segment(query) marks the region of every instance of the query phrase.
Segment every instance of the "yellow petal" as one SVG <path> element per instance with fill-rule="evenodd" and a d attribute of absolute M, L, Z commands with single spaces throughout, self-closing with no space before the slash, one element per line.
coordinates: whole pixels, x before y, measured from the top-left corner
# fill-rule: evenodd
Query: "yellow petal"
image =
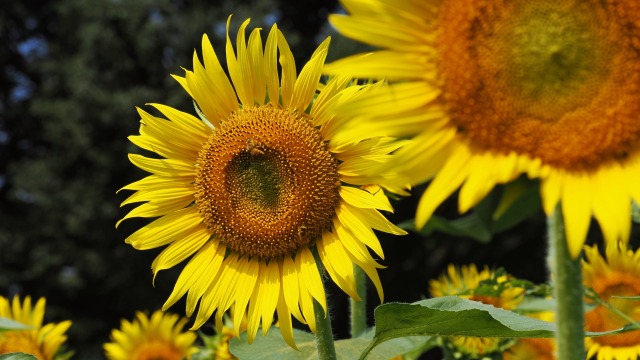
<path fill-rule="evenodd" d="M 592 176 L 593 214 L 597 219 L 604 236 L 607 242 L 614 244 L 621 240 L 624 244 L 628 241 L 631 229 L 631 197 L 627 189 L 629 188 L 625 179 L 627 175 L 617 164 L 599 169 L 597 173 Z M 628 179 L 634 182 L 635 179 Z"/>
<path fill-rule="evenodd" d="M 227 21 L 226 30 L 227 34 L 226 47 L 226 51 L 227 67 L 238 97 L 244 106 L 253 106 L 253 100 L 251 94 L 252 87 L 250 81 L 250 73 L 247 72 L 248 64 L 242 61 L 246 52 L 246 45 L 244 41 L 245 37 L 245 30 L 249 23 L 249 19 L 245 20 L 240 27 L 237 34 L 236 45 L 238 52 L 238 57 L 236 57 L 231 40 L 229 36 L 230 16 Z M 243 57 L 239 56 L 243 53 Z"/>
<path fill-rule="evenodd" d="M 265 104 L 266 90 L 266 73 L 263 72 L 264 68 L 263 59 L 264 57 L 260 33 L 260 29 L 254 29 L 251 33 L 248 42 L 248 61 L 252 78 L 252 96 L 255 102 L 260 105 Z"/>
<path fill-rule="evenodd" d="M 268 94 L 270 103 L 276 106 L 279 105 L 279 99 L 280 87 L 277 61 L 278 33 L 277 25 L 274 23 L 268 35 L 265 47 L 263 63 Z"/>
<path fill-rule="evenodd" d="M 213 241 L 210 241 L 205 243 L 202 247 L 187 264 L 181 273 L 177 280 L 173 290 L 168 299 L 163 306 L 161 310 L 165 311 L 176 302 L 195 284 L 198 279 L 202 277 L 202 270 L 205 266 L 213 261 L 217 247 L 217 243 Z M 224 246 L 220 247 L 224 249 Z"/>
<path fill-rule="evenodd" d="M 230 113 L 238 108 L 238 104 L 234 89 L 220 63 L 206 34 L 202 37 L 202 48 L 204 64 L 207 76 L 212 81 L 212 85 L 215 91 L 212 95 L 216 98 L 219 106 L 222 110 L 219 116 L 225 117 Z M 214 124 L 217 128 L 220 125 Z"/>
<path fill-rule="evenodd" d="M 189 183 L 180 183 L 178 184 L 171 184 L 171 186 L 157 186 L 137 191 L 122 202 L 120 206 L 133 203 L 151 201 L 155 201 L 159 202 L 173 200 L 190 198 L 193 201 L 195 201 L 194 195 L 195 189 L 193 185 Z"/>
<path fill-rule="evenodd" d="M 151 267 L 155 277 L 159 271 L 173 267 L 192 255 L 200 249 L 209 239 L 211 235 L 210 231 L 203 225 L 199 225 L 189 234 L 185 237 L 175 241 L 161 252 L 155 259 L 152 264 Z"/>
<path fill-rule="evenodd" d="M 138 206 L 129 212 L 120 220 L 116 224 L 116 229 L 122 221 L 134 217 L 143 217 L 147 218 L 152 217 L 160 217 L 185 208 L 193 202 L 194 200 L 192 196 L 188 196 L 175 199 L 165 199 L 147 202 Z"/>
<path fill-rule="evenodd" d="M 238 276 L 238 256 L 232 252 L 223 262 L 221 266 L 223 270 L 213 283 L 207 288 L 201 300 L 197 315 L 191 330 L 199 329 L 212 315 L 216 310 L 223 311 L 219 309 L 232 298 L 235 291 L 235 286 Z M 234 327 L 239 327 L 241 324 L 234 324 Z"/>
<path fill-rule="evenodd" d="M 427 52 L 432 50 L 433 36 L 433 32 L 425 31 L 425 27 L 413 28 L 396 24 L 391 24 L 387 25 L 378 18 L 371 18 L 354 15 L 350 16 L 338 15 L 330 15 L 329 21 L 341 34 L 355 40 L 367 43 L 376 47 L 388 48 L 405 52 Z"/>
<path fill-rule="evenodd" d="M 273 261 L 268 265 L 264 262 L 260 262 L 260 270 L 257 282 L 252 294 L 249 306 L 247 333 L 249 343 L 252 343 L 257 333 L 261 318 L 265 327 L 265 318 L 271 317 L 266 324 L 270 325 L 278 302 L 280 289 L 278 264 Z M 263 335 L 268 329 L 263 328 Z"/>
<path fill-rule="evenodd" d="M 298 251 L 296 258 L 296 265 L 298 270 L 301 275 L 300 278 L 302 281 L 300 285 L 302 290 L 308 291 L 324 309 L 325 313 L 327 313 L 325 292 L 315 259 L 309 248 L 304 247 Z"/>
<path fill-rule="evenodd" d="M 259 277 L 259 273 L 261 270 L 261 261 L 254 259 L 246 259 L 247 265 L 240 274 L 239 278 L 235 286 L 237 287 L 236 295 L 234 296 L 233 321 L 234 324 L 241 324 L 246 313 L 246 309 Z M 240 326 L 234 327 L 236 337 L 240 335 Z"/>
<path fill-rule="evenodd" d="M 281 333 L 284 339 L 289 346 L 296 350 L 298 350 L 293 337 L 293 328 L 291 319 L 291 315 L 287 307 L 285 299 L 285 295 L 284 283 L 281 283 L 280 295 L 278 299 L 277 307 L 278 321 Z"/>
<path fill-rule="evenodd" d="M 375 234 L 365 219 L 358 217 L 354 212 L 354 208 L 346 204 L 341 203 L 336 209 L 336 215 L 345 228 L 352 233 L 354 237 L 372 249 L 380 258 L 384 259 L 384 256 L 382 248 Z"/>
<path fill-rule="evenodd" d="M 353 187 L 341 186 L 339 191 L 340 195 L 344 201 L 353 206 L 360 208 L 369 208 L 385 210 L 393 213 L 393 209 L 386 196 L 378 197 L 366 191 Z"/>
<path fill-rule="evenodd" d="M 136 154 L 129 154 L 128 156 L 130 161 L 135 165 L 141 169 L 156 175 L 162 176 L 183 177 L 190 177 L 195 176 L 195 167 L 193 163 L 182 160 L 172 159 L 155 159 L 149 158 Z"/>
<path fill-rule="evenodd" d="M 361 300 L 355 286 L 353 264 L 342 244 L 329 232 L 324 232 L 321 241 L 317 242 L 318 248 L 319 256 L 325 268 L 334 282 L 346 293 L 351 297 L 357 300 Z"/>
<path fill-rule="evenodd" d="M 170 213 L 154 221 L 138 230 L 124 240 L 126 243 L 130 244 L 135 248 L 139 250 L 149 249 L 165 245 L 186 235 L 192 232 L 192 229 L 202 223 L 202 219 L 196 208 L 190 207 Z"/>
<path fill-rule="evenodd" d="M 348 74 L 353 77 L 358 78 L 383 78 L 393 80 L 415 80 L 420 77 L 427 79 L 433 79 L 437 76 L 435 64 L 431 56 L 424 54 L 400 52 L 401 51 L 377 51 L 369 53 L 354 55 L 346 57 L 326 65 L 323 72 L 330 74 Z M 397 65 L 402 63 L 402 67 Z"/>
<path fill-rule="evenodd" d="M 563 187 L 562 198 L 562 210 L 564 221 L 567 245 L 572 258 L 577 258 L 585 241 L 591 220 L 592 203 L 590 177 L 586 174 L 569 175 L 565 180 L 567 185 Z"/>
<path fill-rule="evenodd" d="M 280 271 L 282 275 L 282 279 L 284 295 L 284 299 L 288 308 L 292 315 L 302 323 L 306 323 L 302 314 L 299 308 L 299 292 L 300 294 L 298 275 L 294 260 L 289 256 L 284 256 Z"/>
<path fill-rule="evenodd" d="M 468 165 L 472 155 L 469 149 L 464 145 L 458 145 L 451 155 L 448 161 L 438 173 L 434 179 L 429 185 L 419 202 L 416 217 L 416 228 L 421 229 L 425 224 L 437 207 L 455 191 L 467 179 L 469 171 Z"/>
<path fill-rule="evenodd" d="M 278 37 L 277 41 L 280 54 L 279 60 L 282 70 L 281 89 L 282 105 L 286 108 L 290 108 L 296 79 L 296 69 L 294 57 L 284 36 L 279 29 L 277 31 Z"/>
<path fill-rule="evenodd" d="M 323 65 L 327 55 L 330 38 L 326 38 L 317 48 L 312 55 L 310 60 L 303 67 L 295 83 L 293 96 L 289 108 L 296 109 L 301 113 L 303 113 L 310 103 L 314 95 L 319 82 Z"/>
<path fill-rule="evenodd" d="M 183 271 L 183 273 L 187 271 L 187 267 L 190 267 L 189 270 L 194 272 L 196 276 L 195 280 L 190 278 L 191 282 L 188 291 L 186 305 L 186 315 L 191 316 L 195 310 L 198 302 L 205 293 L 216 281 L 219 275 L 222 263 L 225 257 L 226 247 L 212 240 L 206 243 L 207 245 L 211 244 L 212 249 L 208 249 L 209 252 L 204 260 L 195 264 L 191 267 L 191 261 Z"/>

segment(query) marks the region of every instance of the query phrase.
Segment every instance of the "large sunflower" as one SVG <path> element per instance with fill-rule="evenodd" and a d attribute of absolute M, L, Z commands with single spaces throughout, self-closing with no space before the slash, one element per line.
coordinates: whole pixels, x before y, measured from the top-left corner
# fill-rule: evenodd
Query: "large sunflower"
<path fill-rule="evenodd" d="M 186 294 L 186 313 L 191 315 L 199 303 L 194 329 L 199 327 L 214 314 L 219 325 L 224 313 L 231 309 L 233 324 L 240 324 L 243 316 L 247 316 L 248 340 L 253 341 L 260 324 L 266 334 L 277 311 L 280 328 L 287 342 L 294 348 L 291 315 L 315 331 L 313 300 L 326 309 L 325 295 L 316 260 L 320 261 L 335 283 L 353 298 L 358 298 L 354 282 L 354 265 L 363 269 L 374 283 L 382 300 L 382 289 L 376 270 L 381 267 L 370 253 L 369 248 L 379 257 L 384 257 L 374 229 L 395 234 L 405 233 L 385 219 L 377 210 L 393 210 L 386 196 L 376 184 L 388 175 L 371 170 L 375 165 L 386 160 L 399 145 L 387 138 L 371 138 L 356 142 L 335 140 L 345 119 L 335 112 L 336 105 L 369 91 L 369 87 L 349 85 L 351 80 L 343 77 L 333 78 L 315 97 L 330 39 L 323 42 L 298 75 L 292 53 L 284 37 L 275 25 L 270 30 L 264 50 L 259 29 L 253 30 L 246 42 L 247 19 L 239 28 L 235 50 L 227 34 L 226 59 L 231 81 L 227 78 L 206 35 L 202 42 L 203 64 L 194 52 L 193 71 L 186 71 L 185 77 L 174 76 L 194 100 L 203 120 L 164 105 L 152 104 L 168 121 L 141 110 L 140 136 L 129 137 L 134 144 L 160 155 L 161 159 L 132 154 L 128 156 L 134 165 L 153 174 L 123 188 L 137 191 L 122 204 L 145 202 L 123 217 L 161 217 L 127 237 L 126 242 L 140 250 L 169 245 L 151 264 L 154 275 L 191 257 L 163 308 L 168 308 Z M 389 186 L 390 191 L 402 192 L 403 186 Z"/>
<path fill-rule="evenodd" d="M 183 332 L 183 328 L 188 320 L 180 317 L 176 314 L 170 314 L 157 310 L 149 318 L 144 312 L 137 312 L 134 321 L 122 320 L 120 329 L 113 329 L 111 336 L 111 342 L 103 345 L 106 357 L 110 360 L 177 360 L 188 359 L 198 350 L 193 345 L 198 335 L 194 332 Z"/>
<path fill-rule="evenodd" d="M 30 296 L 25 297 L 22 304 L 19 298 L 16 294 L 11 302 L 6 298 L 0 296 L 0 317 L 10 319 L 31 327 L 27 330 L 0 332 L 0 354 L 16 352 L 20 352 L 33 355 L 40 360 L 54 360 L 61 347 L 67 339 L 65 333 L 71 325 L 71 321 L 67 320 L 59 323 L 50 323 L 43 326 L 43 321 L 45 310 L 46 298 L 40 298 L 33 307 Z"/>
<path fill-rule="evenodd" d="M 341 0 L 349 15 L 332 15 L 329 20 L 344 35 L 383 49 L 369 54 L 350 57 L 328 65 L 324 71 L 333 74 L 344 73 L 363 78 L 387 78 L 393 84 L 376 95 L 349 105 L 349 112 L 359 115 L 344 136 L 357 136 L 367 128 L 369 135 L 415 136 L 413 144 L 399 151 L 393 165 L 415 184 L 433 180 L 419 202 L 416 218 L 417 227 L 423 226 L 438 205 L 459 188 L 459 209 L 463 213 L 476 204 L 497 184 L 508 182 L 523 174 L 540 179 L 544 210 L 550 215 L 561 202 L 569 248 L 573 257 L 578 257 L 593 215 L 597 219 L 607 241 L 628 240 L 631 200 L 640 201 L 640 112 L 640 9 L 636 0 L 607 1 L 591 0 L 493 0 L 489 1 L 467 0 Z"/>
<path fill-rule="evenodd" d="M 601 305 L 599 305 L 585 313 L 585 328 L 590 331 L 604 331 L 617 329 L 625 325 L 631 320 L 640 322 L 640 303 L 636 300 L 617 298 L 615 296 L 640 296 L 640 250 L 634 251 L 628 249 L 623 245 L 610 244 L 605 249 L 606 261 L 599 252 L 597 247 L 586 247 L 583 265 L 583 280 L 585 287 L 590 288 L 603 300 L 607 302 L 627 317 L 622 317 Z M 587 338 L 586 343 L 589 357 L 596 355 L 598 360 L 616 360 L 637 359 L 640 355 L 640 330 L 615 335 Z"/>

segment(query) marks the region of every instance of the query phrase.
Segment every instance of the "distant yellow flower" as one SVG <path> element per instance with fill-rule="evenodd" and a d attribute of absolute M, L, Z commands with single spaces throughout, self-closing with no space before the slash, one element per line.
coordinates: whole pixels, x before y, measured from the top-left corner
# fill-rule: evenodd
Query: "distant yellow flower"
<path fill-rule="evenodd" d="M 605 249 L 606 261 L 600 254 L 597 247 L 585 247 L 585 259 L 583 263 L 583 280 L 585 287 L 591 288 L 605 301 L 623 313 L 630 319 L 640 322 L 640 301 L 634 300 L 615 298 L 615 296 L 640 296 L 640 250 L 634 252 L 621 245 L 610 244 Z M 589 357 L 596 355 L 598 360 L 618 360 L 637 359 L 640 355 L 640 331 L 632 331 L 615 335 L 586 338 L 586 345 Z M 585 313 L 585 328 L 590 331 L 604 331 L 617 329 L 630 322 L 602 306 L 598 305 L 593 309 Z"/>
<path fill-rule="evenodd" d="M 494 289 L 497 293 L 483 292 L 479 291 L 482 282 L 486 280 L 493 280 L 497 285 L 506 283 L 509 279 L 507 275 L 499 276 L 486 266 L 480 271 L 475 264 L 457 266 L 450 264 L 447 268 L 447 273 L 442 275 L 436 280 L 429 280 L 429 292 L 434 297 L 456 295 L 468 299 L 512 311 L 523 300 L 524 289 L 507 286 L 502 289 Z M 509 339 L 456 336 L 445 338 L 445 346 L 452 351 L 473 359 L 482 357 L 492 353 L 501 352 L 513 342 Z"/>
<path fill-rule="evenodd" d="M 640 202 L 640 101 L 640 11 L 637 0 L 604 1 L 594 0 L 501 0 L 489 1 L 467 0 L 341 0 L 349 15 L 332 15 L 329 20 L 343 35 L 383 49 L 367 54 L 350 57 L 328 65 L 324 71 L 331 74 L 347 74 L 363 78 L 387 78 L 392 85 L 366 99 L 348 104 L 346 111 L 355 115 L 355 120 L 342 136 L 356 138 L 361 135 L 414 136 L 414 142 L 397 153 L 397 159 L 390 164 L 416 184 L 432 179 L 418 206 L 415 222 L 420 229 L 444 200 L 459 189 L 459 210 L 464 213 L 486 196 L 496 185 L 511 181 L 524 174 L 541 180 L 541 194 L 545 212 L 550 215 L 561 202 L 569 248 L 574 259 L 579 255 L 593 215 L 608 242 L 627 241 L 630 230 L 631 199 Z"/>
<path fill-rule="evenodd" d="M 150 318 L 142 312 L 136 312 L 136 318 L 131 322 L 125 319 L 121 320 L 121 328 L 113 330 L 111 334 L 111 342 L 103 345 L 106 356 L 109 360 L 174 360 L 189 359 L 198 349 L 193 346 L 198 334 L 188 331 L 183 333 L 183 327 L 189 319 L 181 318 L 175 314 L 164 313 L 159 310 L 153 313 Z"/>
<path fill-rule="evenodd" d="M 540 338 L 527 338 L 523 339 L 518 339 L 516 343 L 504 352 L 503 356 L 503 360 L 556 360 L 555 352 L 555 348 L 553 344 L 554 339 Z"/>
<path fill-rule="evenodd" d="M 516 343 L 506 350 L 503 355 L 503 360 L 557 360 L 556 353 L 555 339 L 549 338 L 524 338 L 520 339 L 517 339 Z M 545 321 L 552 322 L 554 321 L 554 316 L 553 312 L 547 311 L 531 314 L 527 314 L 528 316 Z"/>
<path fill-rule="evenodd" d="M 198 328 L 215 314 L 217 325 L 227 311 L 231 312 L 236 336 L 241 317 L 247 316 L 248 342 L 253 341 L 261 324 L 263 335 L 269 330 L 276 312 L 284 339 L 294 348 L 291 315 L 315 331 L 313 302 L 317 301 L 327 313 L 325 294 L 316 258 L 338 286 L 353 298 L 359 299 L 354 282 L 354 265 L 363 269 L 374 283 L 382 300 L 383 293 L 377 270 L 381 267 L 368 250 L 383 258 L 382 248 L 373 229 L 394 234 L 406 233 L 385 219 L 378 210 L 393 211 L 383 190 L 375 184 L 383 180 L 388 184 L 393 175 L 372 170 L 378 164 L 388 160 L 389 154 L 400 146 L 389 138 L 337 141 L 344 118 L 334 110 L 338 104 L 369 92 L 370 86 L 352 86 L 349 78 L 335 77 L 316 94 L 330 39 L 323 41 L 298 75 L 292 53 L 283 35 L 275 25 L 270 30 L 264 50 L 259 29 L 252 30 L 246 43 L 247 19 L 239 29 L 235 52 L 229 36 L 225 45 L 230 82 L 205 34 L 202 41 L 203 65 L 194 53 L 193 71 L 186 71 L 185 77 L 174 76 L 195 101 L 203 120 L 164 105 L 152 105 L 169 120 L 139 110 L 142 120 L 139 136 L 130 136 L 131 142 L 162 157 L 151 158 L 131 153 L 130 161 L 152 175 L 123 188 L 136 191 L 124 204 L 144 202 L 124 217 L 161 217 L 127 238 L 126 242 L 141 250 L 169 245 L 152 264 L 154 275 L 191 257 L 163 308 L 168 308 L 186 294 L 187 315 L 191 315 L 199 304 L 193 329 Z M 405 184 L 387 185 L 387 190 L 404 193 Z"/>
<path fill-rule="evenodd" d="M 31 298 L 26 296 L 23 303 L 21 304 L 18 296 L 14 296 L 11 302 L 6 298 L 0 296 L 0 317 L 10 319 L 31 327 L 29 330 L 13 331 L 0 332 L 0 354 L 15 352 L 22 352 L 36 356 L 40 360 L 53 360 L 61 347 L 67 339 L 65 332 L 68 330 L 72 323 L 68 320 L 57 323 L 50 323 L 43 326 L 43 321 L 46 301 L 45 298 L 40 298 L 32 309 Z"/>
<path fill-rule="evenodd" d="M 507 282 L 510 278 L 506 275 L 499 276 L 492 270 L 485 266 L 480 271 L 475 264 L 456 266 L 449 263 L 446 274 L 441 275 L 438 279 L 429 281 L 429 288 L 430 294 L 434 297 L 448 296 L 453 295 L 491 305 L 495 307 L 510 310 L 514 310 L 522 300 L 524 293 L 524 289 L 520 288 L 507 286 L 498 295 L 478 293 L 477 290 L 481 283 L 486 280 L 494 280 L 498 285 Z"/>
<path fill-rule="evenodd" d="M 225 326 L 218 335 L 220 336 L 219 341 L 216 347 L 215 351 L 215 355 L 214 360 L 234 360 L 238 359 L 230 352 L 229 346 L 229 342 L 234 336 L 233 330 Z"/>

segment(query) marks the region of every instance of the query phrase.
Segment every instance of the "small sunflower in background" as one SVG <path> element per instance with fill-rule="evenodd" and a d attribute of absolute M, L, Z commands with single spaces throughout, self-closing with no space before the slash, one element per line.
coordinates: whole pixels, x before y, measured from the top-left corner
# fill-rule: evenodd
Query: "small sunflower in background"
<path fill-rule="evenodd" d="M 21 304 L 19 296 L 15 295 L 12 300 L 0 296 L 0 318 L 7 318 L 23 324 L 31 328 L 27 330 L 15 330 L 0 332 L 0 354 L 16 352 L 20 352 L 33 355 L 40 360 L 53 360 L 59 358 L 68 358 L 71 354 L 60 354 L 59 351 L 67 339 L 66 332 L 73 323 L 68 320 L 57 323 L 50 323 L 43 325 L 45 311 L 46 299 L 41 297 L 32 307 L 31 296 L 26 296 Z"/>
<path fill-rule="evenodd" d="M 593 290 L 599 298 L 617 310 L 615 312 L 600 304 L 585 312 L 585 328 L 589 331 L 604 331 L 618 329 L 631 322 L 640 322 L 640 302 L 636 299 L 625 299 L 616 297 L 640 297 L 640 250 L 632 251 L 622 244 L 618 246 L 611 244 L 606 246 L 605 253 L 606 258 L 601 255 L 597 247 L 593 246 L 585 247 L 585 257 L 583 261 L 583 278 L 584 286 Z M 589 358 L 593 356 L 598 360 L 618 360 L 635 359 L 640 357 L 640 330 L 636 330 L 614 335 L 586 338 L 586 346 Z"/>
<path fill-rule="evenodd" d="M 106 357 L 110 360 L 176 360 L 189 359 L 198 350 L 193 345 L 197 338 L 197 333 L 189 331 L 184 332 L 183 329 L 188 320 L 180 317 L 176 314 L 164 313 L 158 309 L 149 318 L 144 312 L 137 312 L 134 321 L 122 320 L 120 329 L 113 329 L 111 335 L 111 342 L 103 345 Z"/>
<path fill-rule="evenodd" d="M 139 110 L 141 119 L 140 135 L 129 137 L 134 144 L 158 155 L 154 158 L 135 154 L 129 156 L 131 162 L 152 175 L 123 188 L 137 191 L 122 204 L 144 202 L 123 217 L 161 217 L 125 239 L 136 249 L 145 250 L 168 245 L 152 263 L 153 274 L 189 259 L 163 309 L 167 308 L 186 295 L 186 312 L 190 316 L 199 305 L 193 329 L 198 329 L 214 314 L 218 325 L 226 312 L 232 313 L 232 324 L 239 324 L 242 317 L 247 316 L 248 341 L 252 342 L 261 326 L 264 335 L 269 330 L 276 312 L 280 328 L 287 343 L 294 348 L 291 315 L 315 332 L 314 300 L 327 312 L 325 295 L 317 259 L 338 286 L 353 298 L 359 299 L 354 282 L 354 265 L 363 269 L 375 285 L 382 301 L 383 293 L 377 270 L 382 267 L 370 252 L 383 259 L 383 252 L 374 230 L 395 234 L 407 233 L 388 221 L 378 210 L 393 211 L 384 190 L 375 184 L 384 182 L 388 191 L 405 194 L 406 183 L 393 184 L 394 174 L 375 171 L 376 166 L 388 160 L 388 154 L 402 145 L 389 138 L 369 138 L 357 141 L 337 139 L 345 118 L 335 111 L 338 105 L 367 93 L 374 86 L 354 85 L 350 78 L 335 77 L 322 87 L 319 82 L 330 39 L 323 41 L 298 75 L 293 56 L 283 35 L 274 24 L 263 47 L 260 29 L 254 29 L 246 39 L 247 20 L 240 26 L 234 50 L 227 23 L 226 59 L 230 80 L 221 66 L 207 35 L 202 40 L 203 64 L 194 52 L 193 71 L 187 69 L 184 77 L 173 76 L 194 100 L 201 119 L 164 105 L 152 104 L 166 119 Z M 235 336 L 241 330 L 234 326 Z"/>
<path fill-rule="evenodd" d="M 557 349 L 555 339 L 547 338 L 521 338 L 516 340 L 516 342 L 503 353 L 502 360 L 556 360 Z M 549 322 L 554 322 L 555 318 L 553 311 L 542 311 L 540 312 L 525 314 L 530 317 Z"/>
<path fill-rule="evenodd" d="M 605 237 L 610 242 L 629 239 L 632 200 L 640 200 L 640 125 L 640 10 L 636 0 L 607 1 L 591 0 L 526 0 L 504 1 L 451 0 L 435 1 L 409 0 L 341 0 L 348 15 L 331 15 L 330 21 L 342 35 L 383 49 L 335 61 L 324 69 L 328 74 L 347 74 L 362 78 L 386 78 L 391 85 L 366 99 L 348 104 L 344 110 L 358 118 L 342 135 L 356 138 L 364 132 L 368 134 L 413 137 L 413 142 L 397 152 L 393 166 L 415 185 L 433 179 L 418 204 L 416 224 L 420 229 L 439 205 L 459 188 L 459 210 L 464 213 L 485 197 L 496 185 L 511 181 L 523 174 L 541 180 L 541 195 L 545 212 L 551 215 L 559 202 L 564 217 L 568 245 L 573 258 L 578 258 L 593 215 L 597 219 Z"/>
<path fill-rule="evenodd" d="M 509 281 L 511 277 L 505 273 L 492 270 L 485 266 L 480 270 L 475 264 L 457 266 L 450 264 L 447 268 L 446 273 L 435 279 L 429 281 L 429 291 L 432 297 L 448 296 L 455 295 L 467 299 L 507 310 L 514 310 L 523 299 L 525 290 L 521 288 L 510 286 Z M 451 352 L 453 357 L 457 359 L 473 359 L 490 358 L 494 356 L 499 356 L 515 342 L 511 339 L 454 336 L 442 338 L 444 351 Z"/>

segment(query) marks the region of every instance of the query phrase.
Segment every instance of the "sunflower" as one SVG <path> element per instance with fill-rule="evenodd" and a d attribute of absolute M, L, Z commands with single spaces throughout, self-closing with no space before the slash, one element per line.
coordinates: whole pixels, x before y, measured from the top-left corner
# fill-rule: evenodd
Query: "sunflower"
<path fill-rule="evenodd" d="M 504 352 L 503 356 L 503 360 L 557 360 L 556 351 L 557 353 L 555 339 L 547 338 L 523 338 L 517 339 L 516 343 Z M 555 317 L 553 312 L 549 311 L 543 311 L 526 315 L 541 320 L 549 322 L 553 322 Z"/>
<path fill-rule="evenodd" d="M 508 310 L 514 310 L 523 299 L 524 289 L 513 287 L 508 284 L 510 276 L 497 273 L 486 266 L 479 270 L 475 264 L 457 266 L 450 264 L 447 268 L 447 272 L 436 279 L 429 281 L 429 292 L 434 297 L 454 295 Z M 514 343 L 511 339 L 455 336 L 442 339 L 446 351 L 451 351 L 455 358 L 466 358 L 470 359 L 483 358 L 492 354 L 500 353 Z"/>
<path fill-rule="evenodd" d="M 329 20 L 343 35 L 383 49 L 371 53 L 351 56 L 328 65 L 324 72 L 331 74 L 347 74 L 364 78 L 387 78 L 392 85 L 361 101 L 350 103 L 344 111 L 357 115 L 343 135 L 356 138 L 366 129 L 367 134 L 414 137 L 414 143 L 401 149 L 392 165 L 415 185 L 433 179 L 418 204 L 415 224 L 421 228 L 440 204 L 459 188 L 459 210 L 464 213 L 487 195 L 496 185 L 508 182 L 522 175 L 540 179 L 544 211 L 550 215 L 561 202 L 569 249 L 574 259 L 579 255 L 593 215 L 597 220 L 608 242 L 629 239 L 631 200 L 640 201 L 640 144 L 640 9 L 636 0 L 607 1 L 589 0 L 497 0 L 493 1 L 459 0 L 424 1 L 420 0 L 341 0 L 349 15 L 332 15 Z"/>
<path fill-rule="evenodd" d="M 213 348 L 213 356 L 215 360 L 238 360 L 230 351 L 230 347 L 229 342 L 234 337 L 234 333 L 232 328 L 225 326 L 223 326 L 222 330 L 216 334 L 212 342 Z"/>
<path fill-rule="evenodd" d="M 197 337 L 196 333 L 188 331 L 183 333 L 183 328 L 189 319 L 181 318 L 176 314 L 164 313 L 158 309 L 149 318 L 144 312 L 137 312 L 135 319 L 131 322 L 125 319 L 122 320 L 120 329 L 113 329 L 111 336 L 111 342 L 103 345 L 106 357 L 110 360 L 175 360 L 188 359 L 198 350 L 193 345 Z"/>
<path fill-rule="evenodd" d="M 43 326 L 46 298 L 40 298 L 33 307 L 30 296 L 25 297 L 22 304 L 19 298 L 16 294 L 11 302 L 6 298 L 0 296 L 0 318 L 7 318 L 31 327 L 27 330 L 0 332 L 0 354 L 16 352 L 20 352 L 33 355 L 40 360 L 51 360 L 55 358 L 60 348 L 68 338 L 64 333 L 68 330 L 72 323 L 68 320 L 57 323 L 50 323 Z"/>
<path fill-rule="evenodd" d="M 626 319 L 604 307 L 599 305 L 585 313 L 585 325 L 587 331 L 604 331 L 617 329 L 632 321 L 640 321 L 640 301 L 618 298 L 615 296 L 640 296 L 640 250 L 634 251 L 628 249 L 622 244 L 618 246 L 611 244 L 605 248 L 606 261 L 595 246 L 585 247 L 585 258 L 583 262 L 583 280 L 585 287 L 590 288 L 601 298 L 626 316 Z M 586 338 L 586 345 L 589 357 L 596 355 L 598 360 L 606 360 L 635 359 L 640 357 L 640 330 L 614 335 Z"/>
<path fill-rule="evenodd" d="M 317 301 L 327 314 L 326 301 L 318 261 L 337 285 L 353 298 L 359 299 L 354 282 L 354 266 L 361 267 L 374 283 L 382 301 L 383 293 L 377 270 L 382 267 L 370 252 L 383 259 L 382 249 L 373 229 L 394 234 L 406 233 L 389 222 L 378 210 L 393 210 L 379 182 L 391 183 L 395 175 L 371 170 L 401 145 L 389 138 L 370 138 L 359 141 L 339 141 L 335 139 L 346 119 L 334 111 L 340 103 L 365 95 L 376 86 L 353 85 L 350 78 L 334 77 L 324 86 L 318 85 L 330 39 L 322 42 L 298 75 L 292 53 L 283 35 L 274 24 L 263 47 L 259 29 L 252 30 L 246 42 L 247 19 L 239 28 L 235 51 L 229 36 L 229 21 L 227 25 L 226 60 L 231 82 L 226 76 L 206 35 L 202 39 L 203 64 L 194 52 L 193 71 L 187 70 L 184 77 L 174 76 L 194 100 L 201 119 L 164 105 L 152 104 L 167 120 L 139 110 L 141 119 L 140 135 L 129 137 L 133 144 L 157 154 L 161 159 L 129 154 L 131 162 L 152 175 L 123 188 L 137 191 L 122 203 L 145 202 L 123 217 L 160 217 L 127 238 L 126 242 L 141 250 L 168 245 L 152 263 L 153 274 L 172 267 L 190 257 L 163 309 L 168 308 L 186 294 L 186 311 L 189 316 L 199 307 L 192 329 L 197 329 L 214 314 L 219 325 L 224 313 L 230 310 L 234 325 L 247 315 L 248 342 L 254 341 L 260 323 L 265 335 L 277 311 L 280 328 L 288 344 L 294 348 L 291 316 L 315 330 L 313 301 Z M 405 193 L 406 185 L 386 186 L 389 191 Z M 239 326 L 234 326 L 235 336 L 239 334 Z"/>

